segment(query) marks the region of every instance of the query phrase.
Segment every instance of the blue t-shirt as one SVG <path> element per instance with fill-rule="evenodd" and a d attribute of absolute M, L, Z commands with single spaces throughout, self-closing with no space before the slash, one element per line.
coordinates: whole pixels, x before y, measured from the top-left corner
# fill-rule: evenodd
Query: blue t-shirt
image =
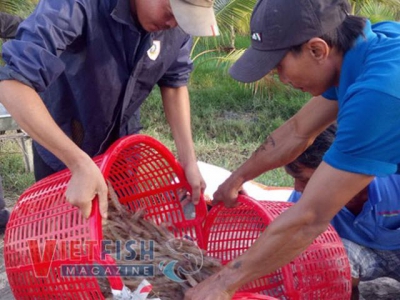
<path fill-rule="evenodd" d="M 363 36 L 358 37 L 355 45 L 344 56 L 338 88 L 332 88 L 323 94 L 325 98 L 338 101 L 339 110 L 337 119 L 338 127 L 335 141 L 324 156 L 324 161 L 335 168 L 351 172 L 379 176 L 383 176 L 399 172 L 400 156 L 400 22 L 385 22 L 372 25 L 367 21 Z"/>
<path fill-rule="evenodd" d="M 340 237 L 344 238 L 369 248 L 384 250 L 400 250 L 400 175 L 396 174 L 384 177 L 377 177 L 372 181 L 368 187 L 368 200 L 364 204 L 362 211 L 356 216 L 344 206 L 331 221 L 331 223 L 338 233 Z M 301 198 L 301 193 L 294 191 L 288 200 L 290 202 L 296 202 Z"/>

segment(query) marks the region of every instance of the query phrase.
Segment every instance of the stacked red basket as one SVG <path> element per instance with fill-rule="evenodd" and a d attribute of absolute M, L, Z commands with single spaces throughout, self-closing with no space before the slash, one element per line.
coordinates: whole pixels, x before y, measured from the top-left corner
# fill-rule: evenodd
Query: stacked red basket
<path fill-rule="evenodd" d="M 340 238 L 331 225 L 327 230 L 322 234 L 298 257 L 289 264 L 268 275 L 242 286 L 241 291 L 260 293 L 282 299 L 323 299 L 336 300 L 350 299 L 351 287 L 351 280 L 350 269 L 346 253 Z M 293 204 L 288 202 L 257 201 L 245 196 L 239 196 L 238 200 L 240 204 L 234 208 L 226 208 L 222 205 L 215 206 L 207 216 L 204 228 L 204 236 L 207 246 L 208 255 L 221 259 L 223 263 L 227 263 L 247 250 L 273 220 Z"/>
<path fill-rule="evenodd" d="M 66 264 L 98 264 L 114 266 L 115 262 L 109 257 L 100 260 L 99 244 L 102 239 L 102 226 L 97 201 L 94 201 L 94 209 L 89 219 L 84 219 L 79 210 L 67 203 L 64 194 L 71 175 L 69 171 L 65 170 L 36 183 L 22 194 L 12 212 L 6 232 L 4 243 L 4 254 L 7 276 L 13 293 L 16 299 L 104 299 L 95 276 L 75 277 L 62 276 L 62 266 Z M 190 187 L 185 178 L 183 170 L 171 152 L 163 145 L 154 139 L 144 135 L 135 135 L 119 139 L 105 154 L 95 158 L 106 180 L 111 183 L 121 202 L 133 211 L 144 207 L 147 217 L 158 223 L 171 221 L 175 237 L 189 236 L 202 248 L 207 250 L 209 255 L 221 259 L 224 264 L 247 250 L 270 222 L 291 204 L 264 201 L 258 202 L 246 197 L 240 197 L 241 206 L 233 209 L 227 209 L 220 205 L 212 209 L 208 215 L 204 200 L 196 207 L 194 219 L 186 219 L 179 197 Z M 342 243 L 334 230 L 331 226 L 299 257 L 283 268 L 243 287 L 233 299 L 344 299 L 350 297 L 350 273 L 346 255 Z M 66 242 L 76 243 L 76 250 L 79 254 L 79 260 L 71 260 L 61 245 Z M 108 277 L 111 288 L 121 290 L 123 285 L 122 279 L 116 275 Z M 91 248 L 83 247 L 88 240 L 95 245 Z"/>
<path fill-rule="evenodd" d="M 85 219 L 78 209 L 67 203 L 64 194 L 71 175 L 70 171 L 66 170 L 39 181 L 22 194 L 12 212 L 5 235 L 4 253 L 7 276 L 14 296 L 19 299 L 104 299 L 95 277 L 84 277 L 62 276 L 62 266 L 73 264 L 88 264 L 115 265 L 114 260 L 107 256 L 105 261 L 101 257 L 99 245 L 88 247 L 94 242 L 100 242 L 102 238 L 102 224 L 96 200 L 91 218 Z M 188 235 L 201 247 L 205 247 L 202 237 L 202 224 L 207 212 L 204 200 L 196 208 L 196 219 L 186 219 L 179 198 L 183 192 L 190 189 L 182 168 L 169 150 L 153 138 L 142 135 L 134 135 L 119 140 L 103 155 L 95 158 L 106 180 L 111 183 L 121 203 L 133 210 L 145 208 L 147 218 L 153 219 L 156 223 L 167 222 L 173 223 L 175 236 L 180 237 Z M 71 260 L 70 255 L 65 255 L 63 245 L 74 243 L 79 258 Z M 108 278 L 113 289 L 121 290 L 123 285 L 121 278 L 114 276 Z"/>

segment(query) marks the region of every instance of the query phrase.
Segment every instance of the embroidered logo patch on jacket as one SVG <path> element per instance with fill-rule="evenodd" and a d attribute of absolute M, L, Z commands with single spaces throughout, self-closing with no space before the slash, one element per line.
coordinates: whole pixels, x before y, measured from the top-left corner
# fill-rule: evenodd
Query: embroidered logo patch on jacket
<path fill-rule="evenodd" d="M 161 46 L 161 42 L 157 40 L 155 40 L 154 39 L 153 44 L 149 50 L 147 52 L 148 57 L 152 60 L 155 61 L 159 55 L 160 54 Z"/>

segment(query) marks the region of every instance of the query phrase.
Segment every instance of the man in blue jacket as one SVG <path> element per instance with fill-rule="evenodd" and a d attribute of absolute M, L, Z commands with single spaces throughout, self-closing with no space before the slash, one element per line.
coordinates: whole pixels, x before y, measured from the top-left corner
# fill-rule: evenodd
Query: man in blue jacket
<path fill-rule="evenodd" d="M 187 292 L 187 299 L 228 299 L 244 284 L 274 271 L 290 262 L 310 245 L 318 235 L 325 231 L 331 220 L 352 198 L 372 182 L 375 177 L 382 177 L 400 172 L 400 22 L 384 22 L 372 25 L 364 18 L 350 14 L 350 4 L 345 0 L 259 0 L 254 8 L 250 24 L 251 32 L 251 45 L 229 71 L 235 79 L 245 82 L 257 81 L 274 69 L 282 82 L 314 96 L 297 113 L 267 137 L 265 141 L 216 191 L 213 198 L 215 202 L 222 202 L 227 206 L 234 206 L 243 183 L 275 168 L 288 164 L 299 156 L 325 128 L 337 120 L 338 128 L 335 140 L 309 181 L 299 201 L 274 220 L 247 251 L 227 264 L 217 273 Z"/>
<path fill-rule="evenodd" d="M 68 166 L 72 174 L 66 193 L 67 200 L 80 208 L 84 216 L 90 216 L 92 198 L 98 194 L 101 214 L 106 218 L 107 204 L 107 186 L 100 171 L 91 158 L 102 153 L 119 137 L 136 133 L 140 130 L 139 108 L 156 84 L 160 87 L 165 114 L 174 138 L 180 163 L 192 188 L 192 197 L 196 203 L 205 184 L 197 166 L 190 125 L 190 108 L 187 84 L 192 68 L 192 62 L 189 56 L 191 48 L 191 35 L 213 36 L 218 34 L 212 0 L 70 0 L 60 1 L 42 0 L 35 10 L 20 26 L 16 39 L 3 45 L 3 57 L 7 65 L 0 69 L 0 101 L 19 124 L 34 140 L 34 160 L 35 176 L 38 180 Z"/>
<path fill-rule="evenodd" d="M 371 280 L 382 277 L 390 277 L 400 282 L 400 224 L 400 211 L 399 207 L 400 191 L 400 175 L 394 174 L 387 176 L 374 178 L 371 183 L 357 194 L 336 214 L 331 223 L 342 239 L 348 255 L 351 269 L 353 289 L 352 294 L 353 299 L 358 299 L 359 295 L 358 286 L 359 282 Z M 325 153 L 331 145 L 335 137 L 336 126 L 332 125 L 315 139 L 314 143 L 294 161 L 285 166 L 286 172 L 294 178 L 294 191 L 288 201 L 293 202 L 298 202 L 309 180 L 323 159 Z"/>

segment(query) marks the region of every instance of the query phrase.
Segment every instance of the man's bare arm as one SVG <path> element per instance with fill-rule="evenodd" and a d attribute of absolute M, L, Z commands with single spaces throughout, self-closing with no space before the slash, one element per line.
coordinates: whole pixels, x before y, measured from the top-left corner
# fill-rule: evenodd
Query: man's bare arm
<path fill-rule="evenodd" d="M 338 108 L 336 101 L 329 101 L 320 96 L 311 99 L 302 109 L 286 122 L 268 136 L 263 144 L 252 154 L 250 158 L 246 161 L 236 170 L 231 175 L 218 189 L 214 195 L 214 203 L 222 201 L 228 206 L 234 205 L 239 191 L 244 182 L 255 178 L 265 172 L 282 166 L 292 161 L 299 155 L 312 143 L 316 136 L 335 120 Z"/>
<path fill-rule="evenodd" d="M 199 200 L 201 192 L 204 192 L 206 185 L 199 170 L 192 137 L 191 124 L 190 102 L 188 90 L 186 86 L 175 88 L 162 87 L 161 90 L 165 114 L 173 135 L 178 154 L 178 158 L 185 171 L 185 174 L 188 181 L 192 188 L 192 201 L 196 204 Z"/>
<path fill-rule="evenodd" d="M 0 81 L 0 101 L 5 107 L 22 129 L 26 131 L 30 136 L 60 159 L 70 169 L 72 176 L 66 192 L 67 199 L 70 203 L 79 207 L 85 217 L 88 217 L 91 211 L 91 202 L 96 195 L 99 195 L 100 207 L 103 216 L 106 216 L 107 208 L 107 187 L 103 177 L 99 169 L 90 157 L 74 144 L 72 140 L 67 137 L 52 118 L 40 97 L 33 89 L 17 81 L 12 80 Z"/>
<path fill-rule="evenodd" d="M 318 235 L 325 231 L 330 221 L 339 210 L 356 194 L 371 182 L 373 176 L 347 172 L 336 169 L 323 162 L 312 176 L 300 200 L 274 220 L 246 252 L 229 263 L 219 272 L 202 282 L 189 292 L 186 299 L 195 300 L 228 299 L 244 284 L 270 273 L 287 264 L 308 247 Z"/>

